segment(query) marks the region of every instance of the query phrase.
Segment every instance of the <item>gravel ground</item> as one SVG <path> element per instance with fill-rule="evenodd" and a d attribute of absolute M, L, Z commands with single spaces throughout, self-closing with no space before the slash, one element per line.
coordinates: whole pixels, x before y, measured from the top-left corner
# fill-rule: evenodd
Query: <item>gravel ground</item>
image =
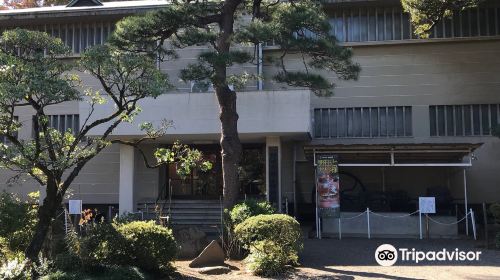
<path fill-rule="evenodd" d="M 317 240 L 308 238 L 304 242 L 304 250 L 301 255 L 301 266 L 280 279 L 397 279 L 410 280 L 417 279 L 476 279 L 481 280 L 500 279 L 500 251 L 479 248 L 474 241 L 466 240 L 426 240 L 404 239 L 366 239 L 346 238 L 342 240 L 330 239 Z M 393 267 L 382 267 L 377 264 L 374 258 L 375 248 L 384 243 L 391 244 L 397 248 L 414 248 L 418 251 L 438 251 L 445 248 L 449 251 L 459 250 L 468 251 L 481 251 L 480 260 L 472 262 L 468 261 L 462 262 L 457 261 L 445 262 L 422 262 L 418 263 L 398 261 Z M 241 280 L 252 279 L 261 279 L 246 272 L 244 266 L 241 262 L 233 261 L 227 262 L 234 270 L 228 275 L 210 276 L 202 275 L 187 266 L 189 262 L 185 261 L 175 262 L 179 272 L 178 279 L 237 279 Z"/>

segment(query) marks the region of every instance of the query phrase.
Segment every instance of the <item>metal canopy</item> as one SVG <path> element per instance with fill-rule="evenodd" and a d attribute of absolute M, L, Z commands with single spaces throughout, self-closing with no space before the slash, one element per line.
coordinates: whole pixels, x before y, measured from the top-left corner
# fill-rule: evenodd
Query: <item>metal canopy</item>
<path fill-rule="evenodd" d="M 480 147 L 482 143 L 477 144 L 467 143 L 450 143 L 443 144 L 352 144 L 346 145 L 342 144 L 332 145 L 315 145 L 305 146 L 304 150 L 307 157 L 314 160 L 317 154 L 330 153 L 336 154 L 338 157 L 339 166 L 406 166 L 421 166 L 466 167 L 472 165 L 471 154 L 474 150 Z"/>

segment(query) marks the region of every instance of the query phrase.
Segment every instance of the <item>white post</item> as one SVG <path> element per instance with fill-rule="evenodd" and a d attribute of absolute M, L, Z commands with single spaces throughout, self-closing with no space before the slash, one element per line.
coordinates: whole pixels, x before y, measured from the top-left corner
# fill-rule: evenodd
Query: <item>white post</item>
<path fill-rule="evenodd" d="M 475 218 L 474 213 L 471 207 L 470 212 L 472 225 L 473 231 L 474 240 L 477 240 L 476 231 Z"/>
<path fill-rule="evenodd" d="M 68 227 L 67 214 L 66 207 L 64 207 L 64 214 L 65 228 L 65 232 L 67 236 L 68 233 Z"/>
<path fill-rule="evenodd" d="M 419 211 L 419 231 L 420 239 L 423 239 L 422 228 L 422 216 L 420 210 Z"/>
<path fill-rule="evenodd" d="M 467 183 L 466 170 L 464 167 L 463 171 L 464 195 L 464 207 L 466 215 L 465 219 L 466 225 L 466 233 L 467 237 L 469 235 L 468 220 L 468 214 L 467 216 L 468 210 L 468 204 L 467 187 Z"/>
<path fill-rule="evenodd" d="M 319 217 L 318 223 L 318 227 L 319 231 L 318 229 L 319 239 L 322 239 L 321 230 L 321 217 Z"/>
<path fill-rule="evenodd" d="M 367 213 L 367 220 L 368 234 L 368 238 L 371 239 L 370 221 L 370 211 L 368 207 L 366 211 Z"/>
<path fill-rule="evenodd" d="M 315 194 L 315 217 L 316 231 L 316 235 L 319 240 L 320 238 L 320 224 L 319 219 L 318 200 L 318 194 L 316 178 L 317 178 L 316 162 L 315 157 L 316 155 L 314 150 L 314 170 L 315 174 L 314 178 L 315 184 L 314 182 Z"/>
<path fill-rule="evenodd" d="M 134 148 L 131 146 L 120 144 L 120 169 L 119 176 L 120 174 L 119 183 L 119 211 L 120 215 L 127 213 L 131 213 L 135 211 L 134 202 L 134 162 Z"/>
<path fill-rule="evenodd" d="M 339 235 L 339 240 L 343 239 L 342 238 L 341 229 L 341 218 L 339 217 L 338 221 Z"/>

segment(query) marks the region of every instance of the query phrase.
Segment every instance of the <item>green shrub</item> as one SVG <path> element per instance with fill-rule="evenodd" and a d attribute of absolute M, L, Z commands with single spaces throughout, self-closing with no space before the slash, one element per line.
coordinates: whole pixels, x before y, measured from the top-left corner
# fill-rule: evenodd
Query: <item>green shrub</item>
<path fill-rule="evenodd" d="M 279 214 L 272 214 L 270 215 L 260 215 L 249 218 L 236 226 L 235 231 L 236 237 L 250 253 L 246 260 L 251 270 L 257 275 L 272 276 L 282 273 L 286 269 L 288 265 L 298 265 L 298 253 L 302 248 L 300 224 L 293 218 L 287 215 Z"/>
<path fill-rule="evenodd" d="M 93 270 L 100 266 L 107 265 L 127 265 L 132 262 L 131 257 L 132 250 L 129 243 L 115 228 L 113 224 L 102 223 L 92 224 L 87 226 L 83 237 L 76 237 L 74 233 L 68 237 L 70 249 L 75 252 L 79 259 L 81 260 L 83 267 Z"/>
<path fill-rule="evenodd" d="M 16 258 L 5 261 L 1 267 L 0 265 L 0 279 L 9 280 L 24 280 L 31 279 L 26 259 L 20 258 Z"/>
<path fill-rule="evenodd" d="M 55 256 L 54 259 L 54 267 L 59 270 L 66 271 L 72 271 L 80 269 L 82 265 L 82 263 L 79 257 L 75 254 L 71 252 L 64 252 L 66 253 L 61 253 Z"/>
<path fill-rule="evenodd" d="M 110 224 L 104 223 L 87 225 L 84 237 L 78 237 L 73 234 L 68 237 L 68 242 L 70 245 L 71 251 L 76 253 L 84 268 L 91 271 L 95 271 L 104 266 L 121 265 L 136 266 L 147 271 L 154 271 L 169 272 L 171 268 L 170 262 L 173 261 L 177 251 L 177 247 L 172 233 L 170 229 L 157 225 L 153 222 L 134 221 L 128 223 L 127 222 Z M 56 263 L 60 269 L 64 269 L 64 259 Z"/>
<path fill-rule="evenodd" d="M 268 201 L 259 201 L 252 199 L 248 199 L 242 203 L 236 204 L 230 212 L 230 217 L 233 224 L 236 225 L 242 222 L 250 217 L 259 215 L 264 214 L 273 214 L 277 212 Z"/>
<path fill-rule="evenodd" d="M 148 222 L 140 221 L 134 221 L 129 223 L 119 224 L 117 229 L 130 245 L 135 259 L 134 264 L 147 271 L 153 271 L 157 270 L 166 271 L 170 270 L 171 266 L 170 262 L 174 260 L 177 252 L 177 247 L 171 230 L 162 226 L 155 224 L 153 220 Z"/>
<path fill-rule="evenodd" d="M 37 197 L 37 193 L 30 194 L 31 200 L 23 202 L 17 196 L 4 192 L 0 192 L 0 237 L 3 237 L 5 243 L 11 251 L 24 251 L 32 237 L 37 219 L 37 213 L 38 205 L 33 203 Z"/>
<path fill-rule="evenodd" d="M 490 205 L 489 209 L 493 216 L 495 220 L 495 224 L 496 223 L 500 224 L 500 203 L 494 203 Z"/>
<path fill-rule="evenodd" d="M 91 273 L 83 274 L 80 272 L 68 272 L 59 270 L 48 274 L 41 278 L 41 280 L 143 280 L 148 278 L 137 267 L 119 266 L 113 266 L 109 267 L 98 273 Z"/>
<path fill-rule="evenodd" d="M 497 249 L 500 249 L 500 233 L 499 231 L 496 235 L 495 240 L 495 244 Z"/>

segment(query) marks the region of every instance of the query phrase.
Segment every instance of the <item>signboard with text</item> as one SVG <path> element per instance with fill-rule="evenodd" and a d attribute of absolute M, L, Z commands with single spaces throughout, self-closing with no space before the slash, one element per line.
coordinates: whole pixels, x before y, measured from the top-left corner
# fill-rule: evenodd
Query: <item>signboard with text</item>
<path fill-rule="evenodd" d="M 340 217 L 340 187 L 337 156 L 332 154 L 316 155 L 316 178 L 317 206 L 320 211 L 319 213 L 321 217 L 331 217 L 336 218 Z"/>
<path fill-rule="evenodd" d="M 425 214 L 432 214 L 436 213 L 435 197 L 419 197 L 419 209 L 420 213 Z"/>
<path fill-rule="evenodd" d="M 82 212 L 82 200 L 69 200 L 69 214 L 78 215 L 80 215 Z"/>

